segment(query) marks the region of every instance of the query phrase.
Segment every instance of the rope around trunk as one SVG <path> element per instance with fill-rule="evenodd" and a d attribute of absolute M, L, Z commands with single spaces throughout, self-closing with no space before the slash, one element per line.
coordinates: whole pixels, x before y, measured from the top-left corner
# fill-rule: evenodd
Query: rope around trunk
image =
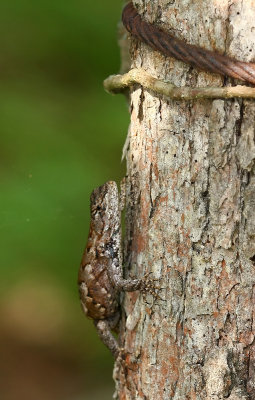
<path fill-rule="evenodd" d="M 154 49 L 166 55 L 182 61 L 203 70 L 235 78 L 251 83 L 255 85 L 255 63 L 249 63 L 236 60 L 227 56 L 192 45 L 186 43 L 182 40 L 178 39 L 154 25 L 143 20 L 131 2 L 124 7 L 122 18 L 123 24 L 130 33 L 139 40 L 142 41 L 150 46 Z"/>

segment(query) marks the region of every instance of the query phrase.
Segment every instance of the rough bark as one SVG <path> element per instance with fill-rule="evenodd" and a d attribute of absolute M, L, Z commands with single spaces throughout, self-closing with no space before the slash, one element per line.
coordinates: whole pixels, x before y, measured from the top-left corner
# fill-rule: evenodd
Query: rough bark
<path fill-rule="evenodd" d="M 143 296 L 137 292 L 125 294 L 123 301 L 123 320 L 121 328 L 121 339 L 125 352 L 123 364 L 115 367 L 115 377 L 119 399 L 196 400 L 217 400 L 227 398 L 231 400 L 255 399 L 255 349 L 254 332 L 255 264 L 255 141 L 255 101 L 242 99 L 181 101 L 169 100 L 137 85 L 132 91 L 130 108 L 131 120 L 127 153 L 127 191 L 125 251 L 128 275 L 141 276 L 148 272 L 158 280 L 159 298 L 149 294 Z M 255 61 L 255 1 L 199 0 L 168 1 L 164 0 L 146 1 L 138 0 L 133 3 L 145 18 L 191 43 L 213 50 L 217 50 L 245 61 Z M 142 67 L 153 76 L 171 81 L 177 86 L 225 86 L 235 81 L 196 70 L 180 62 L 165 57 L 138 42 L 131 40 L 132 68 Z"/>

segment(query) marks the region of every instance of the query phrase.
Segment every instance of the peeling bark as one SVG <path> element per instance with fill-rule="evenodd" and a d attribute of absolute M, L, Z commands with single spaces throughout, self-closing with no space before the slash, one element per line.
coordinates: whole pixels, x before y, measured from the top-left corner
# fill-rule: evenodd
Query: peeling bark
<path fill-rule="evenodd" d="M 147 399 L 168 400 L 217 400 L 221 399 L 238 400 L 255 399 L 255 331 L 254 320 L 255 274 L 255 101 L 241 99 L 180 101 L 170 100 L 137 86 L 133 89 L 130 102 L 131 122 L 127 149 L 126 224 L 125 252 L 126 256 L 126 276 L 142 276 L 148 272 L 159 281 L 155 284 L 160 287 L 159 296 L 143 295 L 137 292 L 125 294 L 123 301 L 123 319 L 120 334 L 125 356 L 122 365 L 116 364 L 115 377 L 119 400 Z M 199 0 L 168 1 L 164 0 L 146 1 L 136 0 L 135 5 L 147 19 L 193 44 L 220 51 L 245 61 L 255 61 L 255 1 Z M 132 68 L 142 68 L 156 77 L 169 80 L 178 86 L 225 86 L 236 82 L 211 74 L 198 71 L 180 62 L 165 57 L 138 42 L 131 40 Z"/>

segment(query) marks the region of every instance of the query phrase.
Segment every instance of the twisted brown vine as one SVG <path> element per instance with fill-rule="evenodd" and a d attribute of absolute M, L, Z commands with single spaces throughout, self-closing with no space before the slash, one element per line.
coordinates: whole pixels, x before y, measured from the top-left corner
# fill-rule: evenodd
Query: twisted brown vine
<path fill-rule="evenodd" d="M 166 55 L 182 61 L 203 70 L 235 78 L 255 84 L 255 63 L 249 63 L 236 60 L 227 56 L 192 45 L 186 43 L 182 40 L 178 39 L 154 25 L 143 20 L 131 2 L 124 7 L 122 18 L 123 23 L 126 28 L 133 36 L 149 45 L 154 49 Z"/>

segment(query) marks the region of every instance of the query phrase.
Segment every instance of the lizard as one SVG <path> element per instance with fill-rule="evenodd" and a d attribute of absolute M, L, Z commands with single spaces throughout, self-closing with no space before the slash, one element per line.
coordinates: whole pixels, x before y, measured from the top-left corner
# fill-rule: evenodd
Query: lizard
<path fill-rule="evenodd" d="M 119 298 L 121 291 L 151 291 L 154 286 L 152 281 L 146 278 L 138 279 L 123 279 L 121 237 L 121 203 L 119 197 L 117 184 L 113 181 L 110 181 L 93 190 L 90 199 L 90 212 L 91 216 L 90 227 L 87 245 L 84 252 L 81 263 L 78 276 L 78 280 L 80 299 L 83 311 L 89 318 L 93 319 L 96 328 L 100 338 L 112 353 L 116 359 L 120 353 L 120 348 L 118 342 L 111 332 L 117 328 L 120 315 L 119 306 L 120 305 Z"/>

